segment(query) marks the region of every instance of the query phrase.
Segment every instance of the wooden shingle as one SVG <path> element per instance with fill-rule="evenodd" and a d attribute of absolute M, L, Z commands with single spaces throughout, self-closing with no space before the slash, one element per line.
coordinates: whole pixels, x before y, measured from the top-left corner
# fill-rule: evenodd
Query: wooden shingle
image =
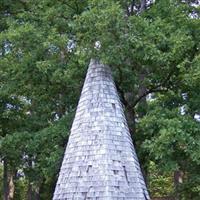
<path fill-rule="evenodd" d="M 138 160 L 129 131 L 122 106 L 113 80 L 111 72 L 109 67 L 97 61 L 92 59 L 90 63 L 85 81 L 79 102 L 66 149 L 55 190 L 53 200 L 140 200 L 147 200 L 149 197 L 147 190 L 140 168 Z"/>

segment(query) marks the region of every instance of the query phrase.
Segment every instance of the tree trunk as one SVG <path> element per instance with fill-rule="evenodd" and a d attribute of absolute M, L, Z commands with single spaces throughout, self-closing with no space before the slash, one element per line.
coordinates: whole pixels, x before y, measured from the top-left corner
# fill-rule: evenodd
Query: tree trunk
<path fill-rule="evenodd" d="M 146 0 L 141 0 L 140 7 L 140 12 L 143 12 L 146 8 Z"/>
<path fill-rule="evenodd" d="M 132 137 L 135 132 L 135 127 L 136 129 L 135 124 L 135 112 L 134 108 L 133 108 L 129 106 L 127 106 L 126 109 L 126 117 L 129 129 L 130 129 L 130 131 Z"/>
<path fill-rule="evenodd" d="M 29 180 L 28 184 L 27 199 L 28 200 L 38 200 L 40 199 L 40 195 L 39 193 L 40 187 L 38 186 L 34 186 Z M 32 160 L 30 155 L 29 154 L 29 158 L 28 162 L 29 168 L 32 168 Z"/>
<path fill-rule="evenodd" d="M 175 199 L 178 200 L 180 199 L 179 193 L 178 189 L 179 191 L 180 184 L 184 183 L 183 182 L 183 178 L 184 174 L 182 171 L 178 170 L 174 172 L 174 180 L 175 194 Z"/>
<path fill-rule="evenodd" d="M 9 174 L 9 182 L 8 183 L 9 187 L 8 200 L 13 200 L 14 198 L 15 185 L 14 184 L 14 174 L 15 173 L 11 172 Z"/>
<path fill-rule="evenodd" d="M 8 167 L 6 159 L 4 159 L 3 166 L 3 200 L 8 200 L 8 183 L 7 185 L 8 179 Z"/>
<path fill-rule="evenodd" d="M 141 118 L 145 115 L 146 115 L 148 105 L 147 102 L 146 96 L 142 98 L 138 104 L 138 114 L 139 118 Z M 138 96 L 140 96 L 146 93 L 147 89 L 145 85 L 144 86 L 144 82 L 146 74 L 144 73 L 140 73 L 139 76 L 140 83 L 138 92 Z M 148 166 L 147 165 L 143 165 L 142 170 L 143 175 L 146 185 L 148 185 L 148 178 L 149 174 L 148 172 L 148 168 L 144 166 Z M 145 163 L 146 161 L 145 157 L 143 161 Z"/>
<path fill-rule="evenodd" d="M 138 114 L 139 118 L 141 118 L 146 114 L 147 110 L 147 103 L 146 96 L 145 96 L 139 101 L 138 106 Z M 144 86 L 144 82 L 146 74 L 143 72 L 142 71 L 139 75 L 139 81 L 140 83 L 138 91 L 138 96 L 143 96 L 143 93 L 144 95 L 147 91 L 147 89 L 145 85 Z"/>
<path fill-rule="evenodd" d="M 38 186 L 35 190 L 35 199 L 33 200 L 40 200 L 40 187 Z"/>
<path fill-rule="evenodd" d="M 33 194 L 32 190 L 32 186 L 30 182 L 28 184 L 27 199 L 28 200 L 33 200 L 32 197 L 32 192 Z"/>
<path fill-rule="evenodd" d="M 35 188 L 34 188 L 30 182 L 28 184 L 27 199 L 28 200 L 40 200 L 40 187 L 39 186 Z"/>
<path fill-rule="evenodd" d="M 4 163 L 3 164 L 4 168 L 3 173 L 3 200 L 13 200 L 14 198 L 14 192 L 15 188 L 14 183 L 14 174 L 12 170 L 9 170 L 7 161 L 5 160 L 7 159 L 4 159 Z"/>

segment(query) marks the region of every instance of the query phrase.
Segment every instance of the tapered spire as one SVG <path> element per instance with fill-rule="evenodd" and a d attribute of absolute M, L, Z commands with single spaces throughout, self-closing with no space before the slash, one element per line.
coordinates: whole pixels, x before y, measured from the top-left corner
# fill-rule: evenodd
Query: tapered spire
<path fill-rule="evenodd" d="M 65 152 L 56 187 L 54 194 L 53 200 L 109 200 L 147 200 L 149 197 L 137 157 L 128 128 L 124 113 L 109 67 L 97 61 L 92 59 L 89 66 L 87 74 L 78 105 L 74 121 L 71 130 L 68 143 Z"/>

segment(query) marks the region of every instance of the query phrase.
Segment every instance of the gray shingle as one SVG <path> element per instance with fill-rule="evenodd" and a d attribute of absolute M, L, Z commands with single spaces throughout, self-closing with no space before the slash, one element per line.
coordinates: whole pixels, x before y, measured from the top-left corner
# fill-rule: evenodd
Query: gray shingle
<path fill-rule="evenodd" d="M 100 63 L 95 60 L 91 60 L 77 109 L 70 136 L 65 152 L 56 187 L 54 194 L 53 200 L 128 200 L 147 200 L 149 197 L 140 168 L 139 164 L 130 135 L 123 110 L 109 67 Z"/>

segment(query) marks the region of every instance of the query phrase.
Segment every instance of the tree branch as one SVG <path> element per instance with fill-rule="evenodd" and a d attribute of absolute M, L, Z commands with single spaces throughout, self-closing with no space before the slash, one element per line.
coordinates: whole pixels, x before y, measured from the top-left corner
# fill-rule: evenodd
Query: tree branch
<path fill-rule="evenodd" d="M 157 85 L 154 87 L 150 89 L 149 89 L 142 94 L 134 101 L 133 106 L 134 108 L 137 104 L 138 103 L 139 103 L 141 99 L 145 97 L 149 94 L 155 92 L 164 92 L 168 91 L 167 87 L 166 89 L 164 89 L 160 87 L 164 87 L 170 79 L 174 72 L 174 68 L 163 81 L 163 82 L 158 85 Z"/>
<path fill-rule="evenodd" d="M 146 4 L 147 4 L 146 0 L 141 0 L 139 13 L 143 12 L 146 8 Z"/>
<path fill-rule="evenodd" d="M 131 8 L 130 11 L 130 15 L 133 15 L 134 12 L 135 0 L 132 0 L 130 8 Z"/>
<path fill-rule="evenodd" d="M 148 90 L 136 99 L 134 103 L 133 102 L 133 106 L 134 108 L 137 104 L 137 102 L 138 104 L 140 100 L 145 97 L 149 94 L 155 92 L 165 92 L 169 90 L 167 89 L 150 89 Z"/>

